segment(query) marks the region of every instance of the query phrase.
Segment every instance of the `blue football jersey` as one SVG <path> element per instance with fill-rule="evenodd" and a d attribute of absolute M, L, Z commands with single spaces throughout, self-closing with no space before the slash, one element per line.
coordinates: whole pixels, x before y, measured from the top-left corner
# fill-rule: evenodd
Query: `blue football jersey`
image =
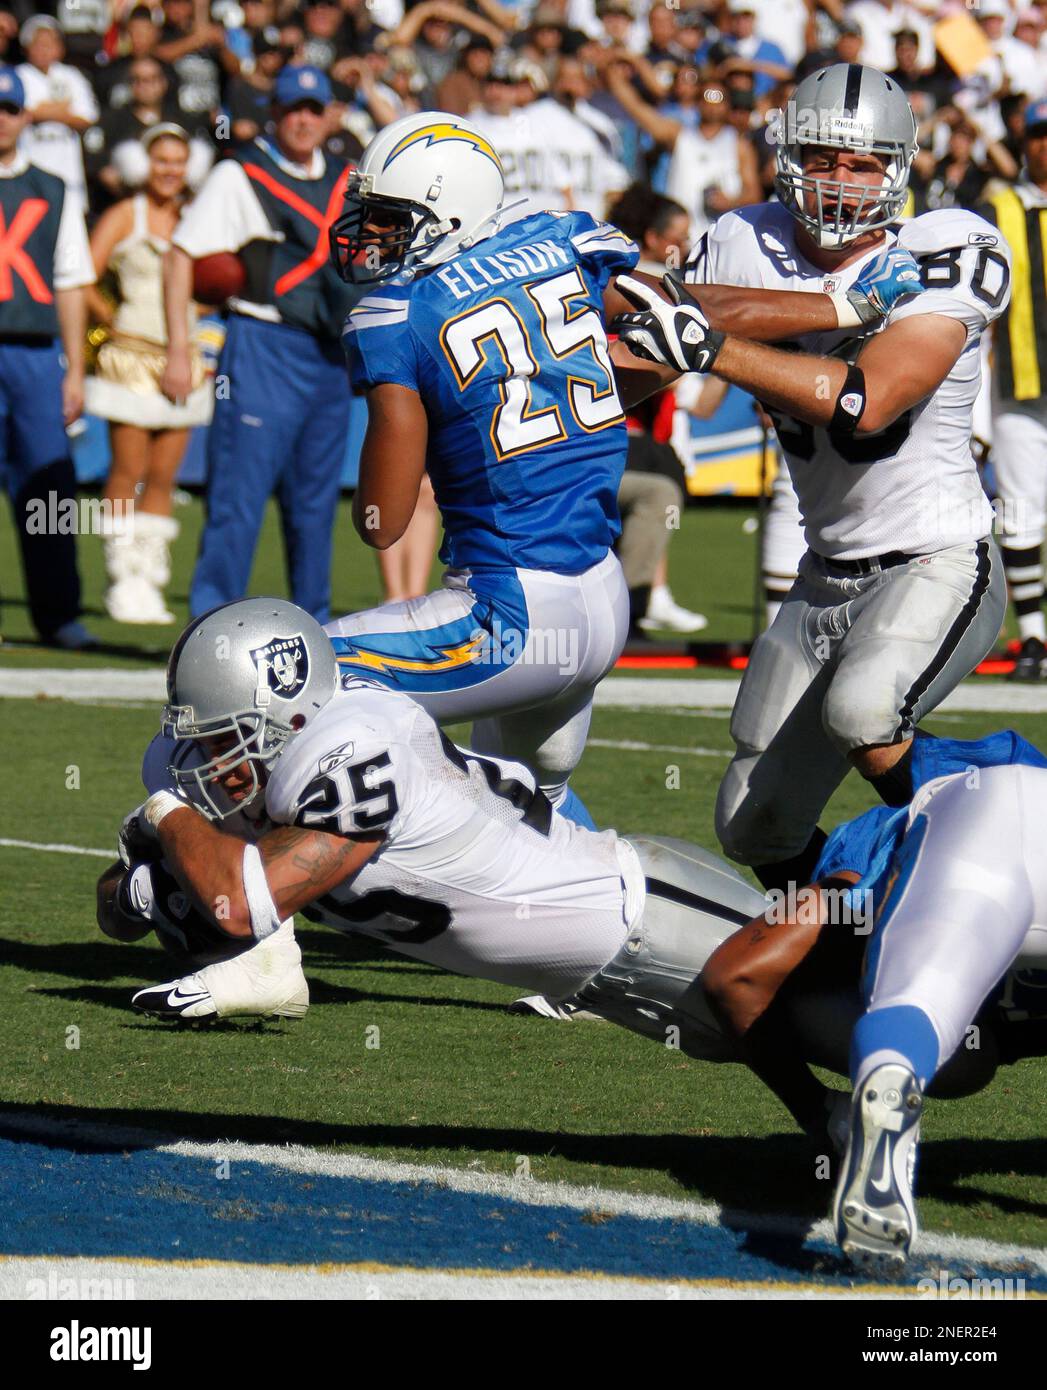
<path fill-rule="evenodd" d="M 829 876 L 844 868 L 857 872 L 863 876 L 854 890 L 872 890 L 875 899 L 889 869 L 895 851 L 905 835 L 910 807 L 878 806 L 836 828 L 826 842 L 814 873 L 815 879 Z M 917 736 L 913 748 L 911 773 L 914 791 L 938 777 L 996 766 L 1019 763 L 1047 769 L 1047 757 L 1014 731 L 1006 730 L 972 741 Z"/>
<path fill-rule="evenodd" d="M 401 277 L 375 288 L 348 315 L 343 338 L 354 392 L 387 382 L 408 387 L 422 396 L 429 422 L 427 464 L 446 532 L 441 558 L 448 566 L 472 570 L 526 568 L 578 575 L 601 560 L 620 532 L 617 492 L 625 461 L 626 432 L 602 319 L 602 294 L 611 277 L 635 266 L 638 249 L 623 232 L 582 212 L 537 214 L 518 220 L 451 261 L 411 281 Z"/>

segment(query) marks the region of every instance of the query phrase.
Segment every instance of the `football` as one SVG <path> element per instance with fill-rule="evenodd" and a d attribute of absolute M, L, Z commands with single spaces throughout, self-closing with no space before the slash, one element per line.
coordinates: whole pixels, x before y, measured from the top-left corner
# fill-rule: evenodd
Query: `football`
<path fill-rule="evenodd" d="M 199 303 L 210 306 L 218 306 L 242 291 L 246 283 L 246 273 L 240 257 L 230 252 L 221 252 L 194 260 L 193 271 L 193 298 Z"/>

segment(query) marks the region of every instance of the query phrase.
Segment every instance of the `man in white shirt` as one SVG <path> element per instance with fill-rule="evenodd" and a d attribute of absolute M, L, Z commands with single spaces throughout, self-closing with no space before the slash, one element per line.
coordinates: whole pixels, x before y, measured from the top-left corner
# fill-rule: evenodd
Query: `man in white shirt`
<path fill-rule="evenodd" d="M 20 140 L 20 149 L 30 162 L 62 179 L 70 196 L 77 202 L 82 212 L 86 206 L 86 188 L 81 135 L 99 120 L 99 109 L 92 90 L 84 75 L 62 61 L 65 52 L 63 36 L 57 22 L 47 15 L 34 15 L 21 27 L 20 41 L 28 60 L 16 69 L 25 92 L 26 106 L 31 118 Z"/>

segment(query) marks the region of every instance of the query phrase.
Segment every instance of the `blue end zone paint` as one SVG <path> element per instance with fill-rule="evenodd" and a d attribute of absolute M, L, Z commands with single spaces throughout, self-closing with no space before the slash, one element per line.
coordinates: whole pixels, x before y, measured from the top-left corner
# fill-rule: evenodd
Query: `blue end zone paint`
<path fill-rule="evenodd" d="M 0 1167 L 7 1177 L 0 1203 L 0 1252 L 17 1255 L 123 1257 L 278 1264 L 371 1263 L 427 1269 L 586 1272 L 667 1280 L 727 1279 L 759 1283 L 815 1283 L 843 1289 L 853 1282 L 830 1246 L 801 1245 L 795 1238 L 703 1225 L 683 1219 L 652 1219 L 547 1205 L 529 1205 L 494 1196 L 450 1190 L 432 1182 L 386 1182 L 298 1173 L 263 1164 L 232 1164 L 229 1179 L 219 1179 L 212 1161 L 151 1150 L 68 1142 L 50 1145 L 22 1140 L 12 1135 L 0 1140 Z M 1047 1276 L 1021 1269 L 1028 1292 L 1047 1292 Z M 997 1277 L 1001 1271 L 973 1265 L 962 1271 L 968 1277 Z M 940 1272 L 916 1263 L 906 1282 Z"/>

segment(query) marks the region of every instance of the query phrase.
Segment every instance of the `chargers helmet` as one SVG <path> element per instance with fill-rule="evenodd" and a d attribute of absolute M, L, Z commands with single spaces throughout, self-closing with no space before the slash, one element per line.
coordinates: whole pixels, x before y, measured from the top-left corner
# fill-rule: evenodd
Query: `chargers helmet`
<path fill-rule="evenodd" d="M 364 284 L 383 282 L 407 270 L 419 270 L 444 263 L 463 249 L 492 234 L 498 223 L 504 197 L 504 174 L 499 156 L 487 137 L 462 116 L 433 111 L 405 116 L 381 130 L 364 150 L 357 170 L 349 177 L 344 214 L 330 227 L 331 255 L 339 275 L 349 283 Z"/>
<path fill-rule="evenodd" d="M 772 136 L 777 146 L 776 191 L 780 200 L 822 248 L 839 249 L 867 232 L 889 225 L 903 209 L 912 162 L 917 150 L 916 123 L 907 98 L 898 84 L 874 67 L 839 63 L 811 74 L 798 85 L 788 105 L 772 125 Z M 882 155 L 887 160 L 882 186 L 825 180 L 803 173 L 803 147 L 812 145 Z M 807 210 L 807 194 L 814 194 L 814 211 Z"/>
<path fill-rule="evenodd" d="M 230 747 L 196 767 L 184 766 L 178 758 L 168 768 L 176 782 L 220 820 L 245 808 L 265 785 L 259 772 L 270 767 L 292 736 L 304 728 L 333 697 L 337 683 L 337 669 L 333 646 L 320 625 L 302 609 L 282 599 L 250 598 L 222 605 L 190 623 L 172 648 L 167 671 L 168 702 L 162 714 L 162 733 L 179 741 L 234 736 Z M 246 762 L 252 771 L 253 785 L 238 803 L 229 804 L 217 785 L 218 778 Z"/>

